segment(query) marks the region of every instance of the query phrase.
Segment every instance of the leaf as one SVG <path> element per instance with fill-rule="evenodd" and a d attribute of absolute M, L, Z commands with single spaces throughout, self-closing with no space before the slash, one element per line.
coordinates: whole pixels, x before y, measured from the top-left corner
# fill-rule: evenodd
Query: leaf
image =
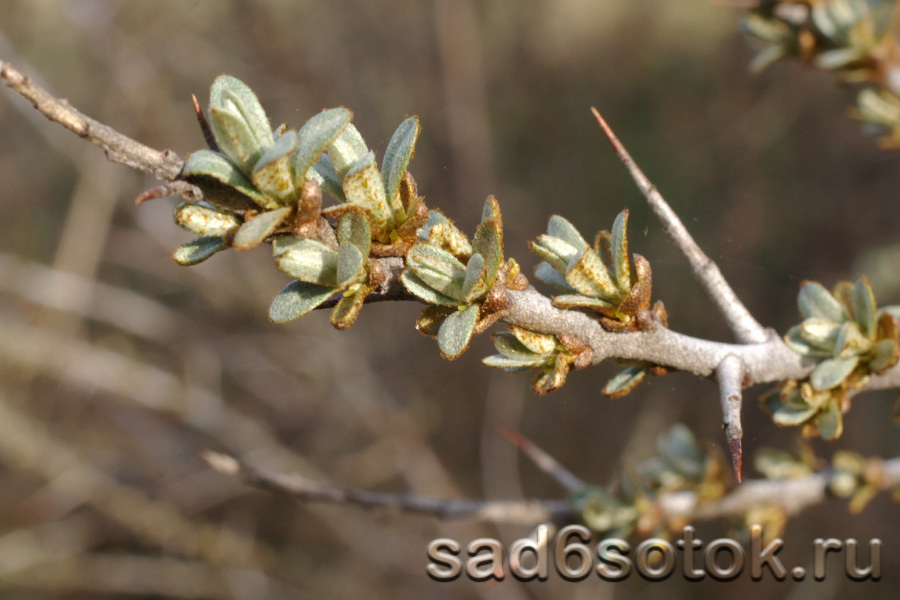
<path fill-rule="evenodd" d="M 265 208 L 276 208 L 277 204 L 256 189 L 248 177 L 226 155 L 210 150 L 198 150 L 190 155 L 185 162 L 179 178 L 196 185 L 204 190 L 204 198 L 213 204 L 232 209 L 241 207 L 246 208 L 254 205 Z M 213 188 L 208 184 L 210 179 L 226 187 L 225 190 Z"/>
<path fill-rule="evenodd" d="M 617 290 L 606 267 L 592 248 L 586 246 L 573 262 L 568 267 L 565 274 L 565 279 L 575 290 L 584 295 L 598 298 L 618 304 Z"/>
<path fill-rule="evenodd" d="M 359 132 L 353 124 L 349 123 L 329 147 L 327 152 L 334 169 L 340 179 L 343 180 L 349 170 L 369 153 L 369 149 Z"/>
<path fill-rule="evenodd" d="M 815 420 L 819 435 L 825 440 L 834 440 L 841 436 L 843 427 L 841 411 L 837 399 L 832 400 L 834 401 L 829 402 L 825 410 L 818 413 Z"/>
<path fill-rule="evenodd" d="M 700 479 L 703 475 L 705 464 L 703 453 L 689 429 L 680 423 L 672 426 L 666 434 L 657 440 L 657 448 L 661 457 L 679 473 L 693 479 Z"/>
<path fill-rule="evenodd" d="M 360 278 L 365 275 L 364 266 L 365 260 L 358 247 L 351 243 L 344 243 L 339 246 L 337 262 L 336 275 L 337 283 L 339 287 L 344 288 L 353 283 L 361 283 Z"/>
<path fill-rule="evenodd" d="M 557 353 L 552 368 L 547 370 L 534 379 L 531 384 L 532 390 L 539 395 L 545 395 L 560 388 L 565 384 L 568 373 L 570 369 L 570 364 L 563 355 Z"/>
<path fill-rule="evenodd" d="M 818 364 L 810 376 L 810 382 L 814 390 L 823 391 L 833 388 L 841 384 L 853 371 L 859 363 L 859 356 L 850 356 L 852 357 L 826 359 Z"/>
<path fill-rule="evenodd" d="M 558 344 L 556 337 L 549 334 L 544 334 L 532 331 L 519 326 L 511 325 L 510 330 L 514 337 L 530 351 L 539 354 L 550 354 L 557 350 Z"/>
<path fill-rule="evenodd" d="M 204 261 L 216 253 L 228 247 L 224 239 L 220 237 L 210 236 L 205 236 L 198 238 L 179 247 L 174 251 L 173 256 L 174 260 L 179 264 L 185 266 L 189 266 L 197 264 Z"/>
<path fill-rule="evenodd" d="M 497 355 L 491 355 L 482 359 L 482 363 L 486 366 L 503 369 L 512 372 L 543 366 L 545 361 L 543 357 L 532 355 L 528 359 L 495 354 Z"/>
<path fill-rule="evenodd" d="M 332 287 L 322 286 L 301 281 L 293 281 L 281 290 L 274 299 L 269 309 L 269 320 L 275 323 L 283 323 L 291 321 L 308 313 L 324 302 L 334 294 L 336 290 Z"/>
<path fill-rule="evenodd" d="M 319 242 L 309 239 L 302 239 L 291 249 L 284 252 L 275 258 L 279 269 L 288 275 L 302 281 L 328 287 L 337 287 L 337 274 L 338 252 Z"/>
<path fill-rule="evenodd" d="M 553 286 L 563 291 L 570 292 L 576 291 L 567 283 L 562 274 L 546 262 L 540 262 L 535 270 L 535 274 L 536 278 L 543 282 Z"/>
<path fill-rule="evenodd" d="M 264 212 L 257 216 L 243 223 L 237 231 L 232 244 L 235 249 L 243 251 L 249 250 L 257 246 L 265 240 L 285 219 L 291 213 L 292 207 L 285 207 L 278 209 Z"/>
<path fill-rule="evenodd" d="M 417 244 L 407 254 L 407 271 L 411 271 L 423 282 L 433 289 L 448 297 L 455 298 L 457 304 L 461 303 L 463 296 L 462 290 L 466 275 L 466 267 L 450 253 L 445 250 L 429 244 Z"/>
<path fill-rule="evenodd" d="M 478 225 L 472 243 L 472 249 L 474 253 L 481 254 L 484 260 L 485 266 L 485 270 L 484 281 L 488 286 L 492 285 L 495 277 L 503 262 L 502 232 L 495 220 L 489 220 Z"/>
<path fill-rule="evenodd" d="M 588 245 L 575 226 L 570 222 L 564 218 L 558 215 L 554 215 L 549 218 L 547 229 L 547 235 L 558 238 L 575 248 L 575 253 Z"/>
<path fill-rule="evenodd" d="M 580 308 L 585 308 L 597 311 L 611 316 L 615 313 L 616 307 L 615 305 L 600 299 L 586 296 L 579 294 L 566 294 L 553 297 L 552 302 L 554 306 L 561 309 Z"/>
<path fill-rule="evenodd" d="M 348 125 L 352 117 L 352 112 L 346 108 L 340 107 L 325 110 L 309 119 L 300 129 L 297 135 L 297 146 L 291 160 L 293 168 L 295 185 L 301 187 L 310 170 L 325 154 L 328 148 Z M 340 189 L 340 180 L 337 179 L 337 189 Z"/>
<path fill-rule="evenodd" d="M 383 242 L 389 242 L 388 235 L 393 223 L 392 216 L 385 197 L 384 185 L 380 173 L 375 164 L 374 154 L 368 153 L 348 170 L 343 180 L 343 190 L 347 202 L 361 207 L 369 217 L 374 237 Z"/>
<path fill-rule="evenodd" d="M 861 333 L 857 324 L 855 321 L 847 321 L 839 329 L 834 345 L 833 357 L 838 358 L 845 358 L 851 356 L 855 356 L 869 351 L 872 346 L 872 341 Z"/>
<path fill-rule="evenodd" d="M 296 199 L 297 193 L 291 171 L 290 155 L 294 150 L 296 143 L 296 133 L 292 131 L 287 131 L 271 146 L 264 152 L 256 164 L 251 177 L 254 185 L 265 194 L 274 198 L 281 204 L 286 204 Z"/>
<path fill-rule="evenodd" d="M 227 75 L 220 75 L 213 82 L 210 93 L 210 107 L 223 108 L 233 103 L 255 134 L 259 136 L 260 143 L 267 148 L 274 142 L 270 123 L 262 106 L 257 97 L 250 87 L 237 78 Z"/>
<path fill-rule="evenodd" d="M 863 335 L 870 339 L 875 336 L 876 322 L 876 303 L 873 291 L 870 282 L 863 276 L 856 281 L 853 291 L 853 309 L 854 319 L 858 324 Z"/>
<path fill-rule="evenodd" d="M 406 289 L 412 294 L 428 304 L 455 307 L 461 304 L 459 300 L 441 293 L 430 286 L 411 271 L 407 269 L 401 275 L 401 281 Z"/>
<path fill-rule="evenodd" d="M 880 373 L 895 365 L 900 357 L 900 348 L 896 339 L 882 339 L 875 344 L 872 352 L 873 356 L 869 364 L 870 370 L 874 373 Z"/>
<path fill-rule="evenodd" d="M 342 216 L 338 224 L 337 231 L 337 238 L 340 243 L 350 243 L 357 247 L 363 257 L 368 257 L 370 252 L 371 236 L 369 225 L 364 213 L 360 210 L 351 210 Z"/>
<path fill-rule="evenodd" d="M 763 408 L 771 414 L 775 423 L 784 426 L 794 426 L 799 425 L 807 421 L 816 413 L 818 409 L 804 402 L 795 386 L 786 390 L 774 389 L 760 398 L 760 402 Z"/>
<path fill-rule="evenodd" d="M 791 328 L 783 338 L 787 346 L 793 351 L 805 356 L 822 357 L 830 357 L 833 353 L 833 342 L 825 347 L 819 344 L 814 344 L 808 340 L 801 325 L 798 325 Z M 838 328 L 836 323 L 828 322 L 832 328 L 835 336 Z M 804 323 L 811 320 L 807 319 Z"/>
<path fill-rule="evenodd" d="M 319 183 L 323 190 L 329 194 L 339 202 L 342 203 L 346 202 L 342 186 L 340 177 L 335 170 L 330 158 L 327 154 L 323 154 L 311 170 L 307 172 L 307 177 L 314 179 Z"/>
<path fill-rule="evenodd" d="M 648 366 L 629 366 L 624 369 L 614 376 L 606 385 L 603 390 L 604 394 L 612 398 L 618 398 L 628 394 L 645 378 L 649 371 Z"/>
<path fill-rule="evenodd" d="M 243 221 L 238 217 L 197 203 L 183 202 L 176 207 L 174 217 L 175 223 L 186 230 L 205 237 L 223 237 L 238 229 Z"/>
<path fill-rule="evenodd" d="M 512 332 L 501 332 L 493 336 L 493 340 L 495 347 L 500 354 L 509 359 L 513 359 L 520 362 L 524 366 L 537 366 L 545 364 L 552 354 L 548 353 L 536 353 L 523 344 Z"/>
<path fill-rule="evenodd" d="M 447 316 L 439 329 L 438 342 L 442 355 L 446 358 L 453 360 L 462 354 L 467 348 L 472 337 L 478 318 L 480 309 L 480 305 L 472 305 L 462 311 L 457 311 Z"/>
<path fill-rule="evenodd" d="M 369 291 L 367 287 L 361 286 L 360 288 L 351 292 L 345 292 L 342 298 L 339 300 L 331 314 L 330 321 L 334 327 L 341 330 L 349 328 L 356 320 L 364 303 Z"/>
<path fill-rule="evenodd" d="M 804 318 L 816 318 L 841 323 L 849 318 L 842 306 L 820 283 L 812 281 L 803 281 L 798 296 L 798 307 L 801 314 Z"/>
<path fill-rule="evenodd" d="M 484 273 L 484 260 L 481 254 L 475 252 L 470 258 L 466 266 L 466 272 L 461 291 L 463 300 L 467 303 L 471 302 L 487 292 L 487 287 L 484 283 L 483 277 Z"/>
<path fill-rule="evenodd" d="M 579 249 L 560 238 L 545 234 L 541 234 L 535 241 L 529 243 L 529 249 L 535 254 L 551 265 L 555 269 L 561 273 L 565 273 L 569 265 L 578 255 Z M 587 244 L 581 248 L 587 248 Z"/>
<path fill-rule="evenodd" d="M 631 282 L 630 263 L 628 255 L 628 250 L 627 227 L 629 213 L 627 209 L 619 213 L 613 225 L 611 235 L 612 269 L 615 281 L 618 287 L 623 293 L 627 293 L 631 288 Z"/>
<path fill-rule="evenodd" d="M 274 137 L 269 122 L 261 105 L 249 87 L 233 77 L 222 75 L 214 81 L 210 95 L 209 122 L 218 146 L 231 159 L 246 173 L 250 173 L 264 151 L 274 143 Z"/>
<path fill-rule="evenodd" d="M 385 186 L 386 197 L 394 217 L 394 221 L 400 223 L 405 217 L 399 192 L 402 179 L 414 154 L 416 140 L 420 130 L 418 118 L 414 116 L 403 121 L 395 131 L 387 146 L 381 168 L 382 176 Z"/>

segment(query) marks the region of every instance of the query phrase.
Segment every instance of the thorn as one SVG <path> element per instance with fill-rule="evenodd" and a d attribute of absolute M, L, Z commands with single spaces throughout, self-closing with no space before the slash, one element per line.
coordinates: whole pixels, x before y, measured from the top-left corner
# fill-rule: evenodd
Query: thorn
<path fill-rule="evenodd" d="M 145 202 L 157 198 L 178 195 L 182 195 L 189 199 L 198 199 L 198 193 L 194 186 L 185 181 L 180 180 L 176 180 L 148 190 L 137 196 L 134 201 L 135 206 L 139 206 Z"/>
<path fill-rule="evenodd" d="M 209 148 L 214 151 L 220 151 L 209 123 L 201 108 L 198 100 L 195 94 L 191 94 L 191 96 L 193 107 L 205 140 Z"/>
<path fill-rule="evenodd" d="M 724 427 L 729 448 L 732 464 L 736 479 L 738 483 L 742 483 L 742 432 L 739 425 L 735 426 L 731 424 L 725 424 Z"/>
<path fill-rule="evenodd" d="M 746 369 L 742 361 L 735 355 L 729 354 L 721 361 L 716 370 L 716 374 L 721 394 L 720 398 L 725 432 L 734 471 L 738 483 L 742 482 L 742 427 L 741 423 L 742 391 Z"/>
<path fill-rule="evenodd" d="M 653 187 L 650 181 L 636 163 L 630 154 L 606 121 L 595 107 L 591 107 L 591 110 L 620 160 L 625 166 L 641 191 L 646 195 Z"/>

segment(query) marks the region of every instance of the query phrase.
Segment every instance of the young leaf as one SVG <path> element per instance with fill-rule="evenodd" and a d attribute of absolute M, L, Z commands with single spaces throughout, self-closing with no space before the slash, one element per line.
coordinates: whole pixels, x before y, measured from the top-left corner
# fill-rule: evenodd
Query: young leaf
<path fill-rule="evenodd" d="M 548 221 L 547 234 L 554 237 L 559 238 L 575 248 L 576 252 L 587 246 L 587 243 L 572 223 L 558 215 L 552 215 Z"/>
<path fill-rule="evenodd" d="M 334 169 L 342 181 L 349 170 L 369 153 L 369 149 L 359 132 L 353 124 L 349 123 L 329 147 L 327 152 Z"/>
<path fill-rule="evenodd" d="M 415 274 L 411 270 L 407 269 L 401 275 L 401 281 L 406 289 L 411 293 L 423 301 L 431 305 L 437 305 L 451 307 L 455 307 L 460 304 L 460 300 L 453 298 L 441 293 L 433 288 Z"/>
<path fill-rule="evenodd" d="M 324 302 L 334 294 L 336 290 L 331 287 L 317 285 L 301 281 L 293 281 L 280 291 L 273 300 L 269 310 L 269 319 L 275 323 L 285 323 L 300 317 L 311 311 Z"/>
<path fill-rule="evenodd" d="M 470 258 L 466 266 L 466 273 L 461 292 L 463 299 L 468 303 L 487 292 L 487 288 L 484 284 L 482 278 L 484 274 L 484 260 L 480 254 L 474 253 Z"/>
<path fill-rule="evenodd" d="M 257 246 L 265 240 L 284 220 L 291 213 L 292 207 L 281 207 L 283 208 L 264 212 L 257 216 L 243 223 L 235 234 L 232 246 L 238 250 L 244 251 L 249 250 Z"/>
<path fill-rule="evenodd" d="M 345 292 L 342 298 L 339 300 L 331 314 L 330 321 L 335 328 L 343 330 L 348 328 L 354 323 L 360 312 L 368 293 L 368 289 L 363 287 L 350 293 Z"/>
<path fill-rule="evenodd" d="M 873 291 L 870 282 L 863 276 L 856 281 L 853 292 L 853 306 L 854 320 L 859 324 L 862 334 L 868 338 L 873 338 L 875 334 L 876 320 L 876 303 Z"/>
<path fill-rule="evenodd" d="M 581 294 L 602 299 L 613 302 L 618 302 L 617 291 L 606 267 L 592 248 L 586 246 L 568 268 L 565 274 L 566 281 Z"/>
<path fill-rule="evenodd" d="M 185 229 L 201 236 L 223 237 L 236 230 L 241 224 L 241 219 L 234 215 L 221 212 L 215 209 L 197 203 L 183 202 L 176 207 L 174 218 L 176 224 Z"/>
<path fill-rule="evenodd" d="M 844 379 L 850 375 L 859 363 L 859 356 L 850 356 L 852 357 L 826 359 L 818 364 L 810 376 L 810 382 L 813 388 L 818 391 L 824 391 L 838 386 Z"/>
<path fill-rule="evenodd" d="M 194 265 L 204 261 L 214 254 L 228 247 L 223 238 L 211 236 L 205 236 L 196 239 L 181 246 L 174 251 L 173 256 L 174 260 L 179 264 L 185 266 Z"/>
<path fill-rule="evenodd" d="M 224 197 L 223 208 L 239 208 L 240 202 L 235 202 L 229 195 L 237 195 L 246 198 L 251 203 L 243 202 L 245 208 L 255 205 L 265 208 L 274 208 L 278 205 L 256 189 L 252 183 L 236 164 L 223 154 L 210 150 L 199 150 L 191 154 L 185 162 L 179 178 L 199 186 L 204 190 L 204 198 L 214 204 L 219 205 L 216 199 L 220 196 Z M 232 194 L 228 194 L 223 190 L 210 189 L 208 182 L 209 178 L 229 189 L 233 190 Z"/>
<path fill-rule="evenodd" d="M 311 170 L 307 171 L 307 178 L 315 179 L 319 183 L 323 190 L 329 194 L 340 203 L 346 202 L 341 182 L 341 178 L 336 172 L 328 154 L 322 154 Z"/>
<path fill-rule="evenodd" d="M 348 170 L 343 181 L 343 189 L 347 202 L 361 207 L 369 217 L 375 238 L 386 243 L 392 219 L 392 215 L 385 198 L 384 186 L 380 173 L 375 164 L 374 154 L 368 153 Z"/>
<path fill-rule="evenodd" d="M 371 234 L 367 219 L 361 210 L 351 210 L 341 217 L 337 230 L 337 238 L 340 243 L 350 243 L 356 246 L 364 258 L 369 255 L 371 240 Z"/>
<path fill-rule="evenodd" d="M 609 381 L 603 389 L 603 393 L 612 398 L 618 398 L 626 395 L 632 391 L 646 376 L 650 369 L 645 366 L 629 366 L 622 370 Z"/>
<path fill-rule="evenodd" d="M 842 306 L 826 288 L 817 282 L 811 281 L 803 281 L 798 296 L 798 307 L 801 314 L 804 318 L 818 318 L 840 323 L 846 320 L 848 316 Z"/>
<path fill-rule="evenodd" d="M 403 121 L 394 133 L 386 149 L 381 168 L 383 181 L 385 185 L 386 197 L 391 209 L 395 222 L 401 222 L 405 216 L 399 194 L 400 184 L 410 161 L 414 154 L 416 140 L 420 130 L 418 118 L 414 116 Z"/>
<path fill-rule="evenodd" d="M 302 239 L 292 248 L 277 256 L 276 261 L 278 268 L 283 272 L 296 279 L 322 286 L 337 287 L 337 274 L 338 252 L 317 241 L 306 239 Z"/>
<path fill-rule="evenodd" d="M 462 311 L 457 311 L 447 316 L 439 330 L 438 337 L 438 342 L 441 352 L 444 357 L 452 360 L 461 355 L 467 348 L 472 337 L 475 326 L 477 322 L 480 309 L 480 305 L 472 305 Z"/>
<path fill-rule="evenodd" d="M 251 177 L 254 185 L 265 194 L 274 198 L 281 204 L 286 204 L 296 199 L 297 193 L 291 171 L 290 155 L 294 150 L 296 143 L 296 133 L 292 131 L 287 131 L 271 146 L 264 152 L 256 164 Z"/>
<path fill-rule="evenodd" d="M 450 253 L 437 247 L 427 244 L 420 244 L 413 247 L 407 254 L 407 271 L 414 273 L 420 280 L 433 289 L 448 297 L 455 298 L 457 304 L 461 303 L 463 296 L 462 290 L 466 275 L 466 267 Z"/>
<path fill-rule="evenodd" d="M 300 129 L 297 135 L 297 147 L 292 159 L 296 187 L 302 187 L 302 183 L 308 176 L 309 170 L 315 165 L 350 122 L 352 115 L 351 111 L 342 107 L 322 111 L 308 120 Z"/>
<path fill-rule="evenodd" d="M 241 115 L 258 138 L 261 146 L 266 147 L 271 146 L 274 141 L 270 123 L 263 108 L 254 92 L 245 84 L 237 78 L 227 75 L 220 75 L 215 79 L 210 92 L 210 108 L 221 108 L 233 105 Z"/>
<path fill-rule="evenodd" d="M 623 293 L 627 293 L 631 286 L 630 262 L 628 255 L 628 250 L 627 227 L 629 214 L 627 209 L 621 212 L 615 220 L 612 228 L 611 235 L 612 271 L 617 286 Z"/>
<path fill-rule="evenodd" d="M 365 275 L 364 269 L 365 259 L 356 245 L 345 242 L 339 246 L 336 271 L 336 280 L 339 287 L 344 288 L 353 283 L 361 283 L 358 280 L 360 275 Z"/>

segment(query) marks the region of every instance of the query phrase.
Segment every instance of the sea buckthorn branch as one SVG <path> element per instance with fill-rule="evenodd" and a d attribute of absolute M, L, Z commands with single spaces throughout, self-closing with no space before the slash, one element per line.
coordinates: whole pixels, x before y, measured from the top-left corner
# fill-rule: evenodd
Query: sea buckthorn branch
<path fill-rule="evenodd" d="M 465 351 L 472 338 L 500 320 L 511 328 L 494 336 L 498 354 L 485 359 L 485 364 L 510 371 L 534 371 L 533 389 L 542 394 L 562 387 L 570 371 L 612 359 L 626 365 L 603 389 L 612 398 L 626 394 L 648 375 L 676 369 L 718 381 L 732 463 L 740 479 L 741 456 L 741 389 L 756 383 L 779 383 L 777 393 L 766 395 L 764 405 L 779 425 L 802 425 L 805 434 L 834 438 L 841 433 L 841 418 L 854 394 L 869 388 L 899 387 L 897 306 L 878 309 L 866 280 L 838 285 L 832 295 L 815 283 L 802 286 L 798 303 L 805 320 L 782 339 L 750 315 L 713 262 L 702 251 L 599 114 L 594 113 L 638 187 L 692 267 L 696 277 L 719 308 L 740 343 L 728 344 L 679 334 L 668 327 L 668 316 L 661 302 L 651 303 L 652 279 L 649 261 L 628 249 L 627 210 L 617 216 L 610 231 L 600 231 L 590 244 L 568 220 L 555 214 L 530 248 L 541 259 L 534 276 L 562 293 L 549 297 L 528 283 L 515 259 L 505 257 L 500 203 L 490 196 L 471 240 L 442 213 L 426 206 L 408 169 L 419 132 L 418 119 L 409 117 L 395 130 L 379 167 L 346 108 L 325 109 L 294 131 L 283 125 L 273 129 L 259 99 L 242 81 L 222 75 L 212 85 L 208 113 L 196 110 L 209 148 L 192 153 L 183 164 L 174 153 L 156 151 L 84 116 L 34 84 L 6 62 L 0 64 L 2 78 L 46 115 L 106 150 L 111 159 L 162 178 L 166 185 L 139 196 L 140 201 L 177 191 L 188 199 L 175 209 L 175 223 L 199 236 L 176 250 L 173 258 L 182 265 L 196 264 L 229 247 L 243 252 L 269 243 L 276 266 L 292 280 L 274 299 L 268 316 L 277 323 L 295 319 L 317 308 L 331 307 L 331 323 L 340 330 L 352 325 L 366 302 L 390 299 L 417 300 L 426 305 L 416 324 L 419 330 L 436 338 L 442 355 L 453 360 Z M 338 203 L 323 208 L 323 191 Z"/>

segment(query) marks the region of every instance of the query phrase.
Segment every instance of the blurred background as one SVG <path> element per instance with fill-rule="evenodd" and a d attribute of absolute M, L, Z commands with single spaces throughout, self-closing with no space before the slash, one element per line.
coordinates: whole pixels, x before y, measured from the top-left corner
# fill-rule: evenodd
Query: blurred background
<path fill-rule="evenodd" d="M 653 454 L 653 440 L 675 422 L 685 422 L 708 449 L 724 446 L 716 386 L 678 373 L 651 380 L 624 399 L 610 401 L 598 392 L 615 370 L 612 364 L 572 373 L 564 389 L 542 398 L 530 392 L 528 378 L 492 371 L 479 363 L 494 348 L 484 335 L 454 364 L 440 359 L 435 342 L 414 331 L 418 304 L 368 305 L 351 331 L 333 331 L 326 310 L 281 327 L 266 321 L 268 303 L 287 281 L 264 251 L 221 254 L 194 268 L 176 266 L 170 252 L 191 236 L 172 224 L 173 198 L 134 207 L 131 199 L 157 182 L 105 160 L 103 153 L 40 115 L 6 88 L 0 101 L 0 588 L 4 598 L 548 598 L 715 597 L 864 598 L 898 586 L 898 507 L 883 494 L 855 517 L 833 499 L 789 521 L 780 557 L 786 565 L 809 564 L 814 537 L 884 539 L 884 580 L 856 584 L 836 570 L 825 582 L 750 582 L 748 572 L 732 583 L 641 580 L 527 583 L 434 583 L 425 574 L 425 546 L 435 537 L 518 539 L 530 529 L 298 503 L 254 490 L 211 470 L 197 455 L 203 447 L 229 452 L 259 466 L 349 487 L 447 497 L 496 498 L 565 498 L 565 492 L 526 461 L 496 431 L 501 424 L 518 429 L 587 481 L 605 485 L 619 470 Z M 631 249 L 648 257 L 654 269 L 654 298 L 664 299 L 674 330 L 726 342 L 730 335 L 603 138 L 588 108 L 597 106 L 758 319 L 782 333 L 798 320 L 795 297 L 803 278 L 831 285 L 867 272 L 881 304 L 900 303 L 898 157 L 883 153 L 846 114 L 854 93 L 795 63 L 778 64 L 758 77 L 746 72 L 754 49 L 739 32 L 739 10 L 701 1 L 642 0 L 400 1 L 164 1 L 152 2 L 8 0 L 0 8 L 0 56 L 87 114 L 146 144 L 186 154 L 205 145 L 189 102 L 194 92 L 205 106 L 211 81 L 223 71 L 242 79 L 257 92 L 273 122 L 296 127 L 324 107 L 347 105 L 370 146 L 380 153 L 402 118 L 417 113 L 423 128 L 411 169 L 427 202 L 472 232 L 487 194 L 497 194 L 504 212 L 507 255 L 516 257 L 529 275 L 536 262 L 525 246 L 558 212 L 588 235 L 609 226 L 620 209 L 631 210 Z M 889 415 L 896 392 L 858 396 L 838 442 L 811 444 L 824 459 L 840 448 L 887 457 L 900 455 L 900 439 Z M 746 392 L 745 449 L 797 447 L 798 431 L 776 428 L 755 403 L 762 387 Z M 735 533 L 733 522 L 698 525 L 707 539 Z M 759 476 L 745 460 L 745 478 Z"/>

